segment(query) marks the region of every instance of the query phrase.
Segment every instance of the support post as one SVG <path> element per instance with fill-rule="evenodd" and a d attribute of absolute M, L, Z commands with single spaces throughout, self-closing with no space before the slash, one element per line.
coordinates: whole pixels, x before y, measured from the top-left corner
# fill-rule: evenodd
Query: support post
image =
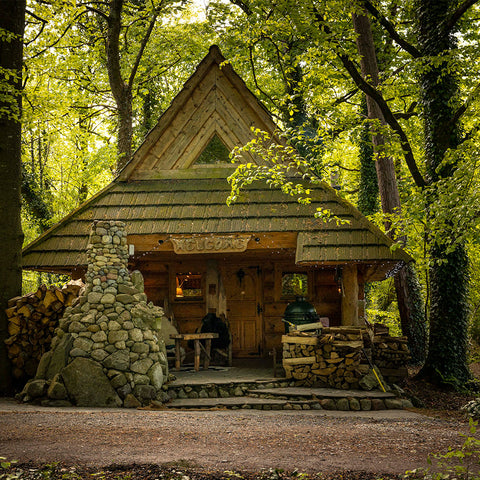
<path fill-rule="evenodd" d="M 355 326 L 359 325 L 358 304 L 358 277 L 357 266 L 354 264 L 349 264 L 344 267 L 342 273 L 342 283 L 341 322 L 342 326 Z"/>

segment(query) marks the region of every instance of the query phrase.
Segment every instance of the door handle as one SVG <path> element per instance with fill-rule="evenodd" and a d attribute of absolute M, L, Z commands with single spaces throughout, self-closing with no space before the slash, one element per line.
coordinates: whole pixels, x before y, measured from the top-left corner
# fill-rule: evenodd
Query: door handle
<path fill-rule="evenodd" d="M 263 309 L 259 303 L 257 303 L 257 314 L 261 314 L 263 311 Z"/>

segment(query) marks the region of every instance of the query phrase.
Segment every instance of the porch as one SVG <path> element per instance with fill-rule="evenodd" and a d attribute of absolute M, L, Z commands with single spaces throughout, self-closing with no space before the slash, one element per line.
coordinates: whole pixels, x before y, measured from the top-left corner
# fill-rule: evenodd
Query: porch
<path fill-rule="evenodd" d="M 329 388 L 312 388 L 296 387 L 295 382 L 289 379 L 274 377 L 273 366 L 260 359 L 243 359 L 236 362 L 230 367 L 213 366 L 206 370 L 194 371 L 193 367 L 185 367 L 178 371 L 172 372 L 176 378 L 162 387 L 166 403 L 162 404 L 162 408 L 173 409 L 204 409 L 208 410 L 221 409 L 294 410 L 321 410 L 362 411 L 411 408 L 411 401 L 399 397 L 393 392 L 350 390 L 341 390 Z"/>

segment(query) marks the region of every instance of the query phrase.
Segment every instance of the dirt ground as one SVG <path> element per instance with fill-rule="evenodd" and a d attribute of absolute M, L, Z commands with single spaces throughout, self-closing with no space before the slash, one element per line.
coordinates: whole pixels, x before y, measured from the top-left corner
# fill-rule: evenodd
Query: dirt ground
<path fill-rule="evenodd" d="M 20 405 L 9 399 L 1 399 L 0 404 L 0 456 L 19 461 L 26 478 L 47 478 L 35 475 L 47 464 L 59 463 L 57 477 L 50 472 L 48 478 L 67 478 L 65 472 L 77 472 L 73 478 L 93 478 L 90 473 L 103 471 L 103 478 L 170 478 L 199 478 L 200 472 L 210 472 L 216 478 L 231 478 L 224 472 L 267 472 L 279 479 L 278 470 L 328 474 L 344 478 L 373 478 L 399 475 L 407 470 L 427 465 L 428 453 L 443 452 L 464 442 L 459 433 L 467 433 L 468 425 L 465 419 L 444 411 L 441 419 L 404 411 L 365 412 L 287 411 L 169 411 L 71 408 L 57 409 Z"/>

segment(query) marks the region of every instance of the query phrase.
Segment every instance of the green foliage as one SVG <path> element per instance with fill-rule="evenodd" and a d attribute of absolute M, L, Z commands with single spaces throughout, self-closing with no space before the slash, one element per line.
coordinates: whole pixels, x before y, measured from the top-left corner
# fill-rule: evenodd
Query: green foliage
<path fill-rule="evenodd" d="M 21 95 L 21 72 L 17 70 L 0 66 L 0 120 L 10 120 L 19 121 L 21 116 L 20 107 L 18 100 Z M 0 28 L 0 43 L 8 44 L 15 40 L 19 40 L 19 36 L 8 30 Z"/>
<path fill-rule="evenodd" d="M 469 292 L 470 314 L 470 318 L 469 331 L 472 341 L 479 345 L 480 345 L 480 245 L 476 242 L 472 242 L 468 244 L 468 249 L 470 262 L 471 282 L 471 287 Z"/>
<path fill-rule="evenodd" d="M 470 435 L 460 435 L 465 438 L 463 445 L 458 449 L 449 448 L 448 452 L 444 454 L 431 454 L 428 458 L 429 467 L 425 469 L 421 468 L 411 471 L 406 471 L 405 479 L 445 480 L 449 479 L 466 480 L 480 480 L 480 439 L 476 438 L 478 423 L 470 419 Z"/>
<path fill-rule="evenodd" d="M 424 374 L 441 383 L 448 379 L 449 383 L 455 380 L 458 385 L 466 384 L 470 379 L 471 375 L 466 364 L 467 351 L 468 315 L 469 310 L 468 295 L 468 261 L 464 246 L 459 246 L 456 250 L 448 254 L 445 262 L 435 264 L 430 268 L 431 280 L 430 314 L 430 334 L 429 349 L 426 363 L 423 370 Z M 441 258 L 440 254 L 436 253 L 434 257 Z"/>
<path fill-rule="evenodd" d="M 402 334 L 401 330 L 399 313 L 397 303 L 393 278 L 389 278 L 383 281 L 370 284 L 366 297 L 367 303 L 366 313 L 368 321 L 372 323 L 379 323 L 388 327 L 391 335 L 398 336 Z"/>
<path fill-rule="evenodd" d="M 229 163 L 230 159 L 229 156 L 230 152 L 216 134 L 211 140 L 196 160 L 195 164 L 216 164 Z"/>
<path fill-rule="evenodd" d="M 252 128 L 254 138 L 244 146 L 235 147 L 231 155 L 233 163 L 237 163 L 237 170 L 227 179 L 231 185 L 231 192 L 227 200 L 227 204 L 234 202 L 239 198 L 242 189 L 259 180 L 264 180 L 266 184 L 273 188 L 278 188 L 287 195 L 295 197 L 300 204 L 311 204 L 309 184 L 319 183 L 319 164 L 313 164 L 300 155 L 297 151 L 289 142 L 279 143 L 273 140 L 267 132 Z M 338 225 L 350 222 L 337 216 L 328 209 L 318 208 L 315 216 L 326 221 L 335 221 Z M 245 157 L 249 158 L 250 154 L 259 163 L 245 162 Z M 303 182 L 299 182 L 300 178 Z"/>
<path fill-rule="evenodd" d="M 0 479 L 11 480 L 13 480 L 21 477 L 18 474 L 12 473 L 11 470 L 16 461 L 10 461 L 5 457 L 0 457 Z"/>

